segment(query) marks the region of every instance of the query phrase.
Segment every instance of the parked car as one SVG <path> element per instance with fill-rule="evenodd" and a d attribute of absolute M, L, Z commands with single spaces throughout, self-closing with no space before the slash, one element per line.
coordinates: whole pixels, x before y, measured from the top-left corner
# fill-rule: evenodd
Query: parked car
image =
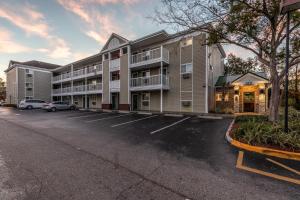
<path fill-rule="evenodd" d="M 18 108 L 23 109 L 27 109 L 42 108 L 46 103 L 45 101 L 37 99 L 25 99 L 27 100 L 23 100 L 19 103 Z"/>
<path fill-rule="evenodd" d="M 58 101 L 54 101 L 56 102 L 49 103 L 44 105 L 43 108 L 45 110 L 54 112 L 58 110 L 75 110 L 76 108 L 77 107 L 73 104 L 69 104 L 68 102 Z"/>
<path fill-rule="evenodd" d="M 0 106 L 3 106 L 7 103 L 5 101 L 0 101 Z"/>

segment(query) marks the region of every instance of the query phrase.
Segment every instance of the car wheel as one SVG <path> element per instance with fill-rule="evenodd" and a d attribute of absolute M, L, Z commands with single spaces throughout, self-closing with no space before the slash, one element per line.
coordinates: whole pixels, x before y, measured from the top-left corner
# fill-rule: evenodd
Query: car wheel
<path fill-rule="evenodd" d="M 54 107 L 52 108 L 51 109 L 52 112 L 56 112 L 56 108 Z"/>
<path fill-rule="evenodd" d="M 32 105 L 28 105 L 30 106 L 25 107 L 30 110 L 34 108 L 33 107 Z"/>
<path fill-rule="evenodd" d="M 70 110 L 75 110 L 75 108 L 76 107 L 72 106 L 71 105 Z"/>

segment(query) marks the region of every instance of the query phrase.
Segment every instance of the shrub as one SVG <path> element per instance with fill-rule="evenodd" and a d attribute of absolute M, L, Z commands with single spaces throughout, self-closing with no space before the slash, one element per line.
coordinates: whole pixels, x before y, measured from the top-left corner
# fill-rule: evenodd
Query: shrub
<path fill-rule="evenodd" d="M 290 108 L 289 113 L 289 132 L 285 134 L 283 127 L 283 121 L 278 123 L 274 123 L 268 122 L 266 116 L 240 116 L 236 118 L 237 128 L 233 132 L 233 138 L 252 145 L 258 145 L 277 146 L 283 149 L 288 149 L 296 151 L 300 151 L 300 122 L 299 118 L 300 116 L 300 112 Z"/>

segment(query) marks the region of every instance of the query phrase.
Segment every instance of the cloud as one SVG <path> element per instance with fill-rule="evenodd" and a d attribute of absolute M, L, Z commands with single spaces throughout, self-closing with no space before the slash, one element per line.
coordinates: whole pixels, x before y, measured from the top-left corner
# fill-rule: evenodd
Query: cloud
<path fill-rule="evenodd" d="M 48 51 L 44 48 L 36 50 L 39 52 L 47 53 L 52 58 L 65 58 L 70 57 L 71 53 L 70 49 L 65 41 L 61 38 L 55 35 L 51 32 L 49 24 L 47 23 L 43 14 L 39 12 L 31 5 L 27 4 L 20 6 L 13 6 L 0 2 L 0 17 L 5 19 L 19 28 L 26 32 L 29 37 L 33 35 L 38 36 L 46 40 L 49 44 Z"/>
<path fill-rule="evenodd" d="M 18 43 L 13 40 L 13 35 L 9 31 L 2 28 L 0 28 L 0 53 L 5 53 L 10 54 L 21 53 L 31 51 L 31 49 L 30 48 Z"/>
<path fill-rule="evenodd" d="M 141 1 L 142 0 L 57 0 L 58 3 L 67 10 L 78 16 L 86 23 L 86 28 L 82 30 L 85 34 L 98 42 L 103 45 L 106 41 L 110 35 L 110 34 L 114 32 L 122 35 L 133 36 L 134 34 L 125 29 L 122 29 L 119 23 L 121 21 L 110 13 L 99 12 L 99 10 L 95 10 L 95 5 L 99 5 L 103 6 L 109 4 L 115 4 L 119 3 L 127 6 Z"/>

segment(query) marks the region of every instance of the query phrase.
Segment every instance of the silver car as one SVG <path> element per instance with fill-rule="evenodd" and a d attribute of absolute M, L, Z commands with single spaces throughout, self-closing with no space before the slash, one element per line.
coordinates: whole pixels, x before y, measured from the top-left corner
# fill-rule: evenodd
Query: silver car
<path fill-rule="evenodd" d="M 58 110 L 75 110 L 76 108 L 76 106 L 72 104 L 67 103 L 69 102 L 58 101 L 54 101 L 56 102 L 49 103 L 44 105 L 43 108 L 45 110 L 54 112 Z"/>
<path fill-rule="evenodd" d="M 37 99 L 28 99 L 20 101 L 19 106 L 18 104 L 18 108 L 23 109 L 27 109 L 42 108 L 46 103 L 47 102 Z"/>

